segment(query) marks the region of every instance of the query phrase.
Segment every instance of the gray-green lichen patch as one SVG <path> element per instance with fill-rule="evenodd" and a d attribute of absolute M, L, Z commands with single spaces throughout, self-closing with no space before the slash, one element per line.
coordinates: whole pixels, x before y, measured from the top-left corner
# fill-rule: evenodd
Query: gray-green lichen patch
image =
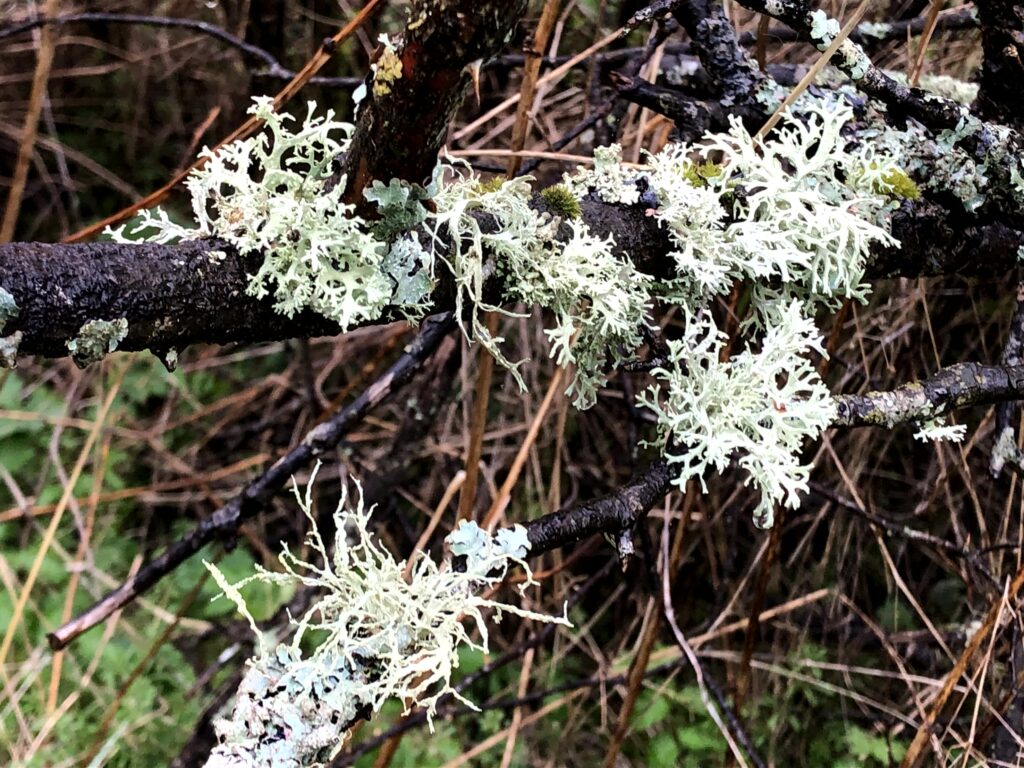
<path fill-rule="evenodd" d="M 0 333 L 2 333 L 7 322 L 17 317 L 20 310 L 16 303 L 13 295 L 0 286 Z"/>
<path fill-rule="evenodd" d="M 92 320 L 83 325 L 75 338 L 67 342 L 67 347 L 75 363 L 81 368 L 100 360 L 106 355 L 116 350 L 120 342 L 128 335 L 128 323 L 126 317 L 111 321 L 101 320 Z"/>
<path fill-rule="evenodd" d="M 14 368 L 16 365 L 18 348 L 23 337 L 23 333 L 19 331 L 7 337 L 0 337 L 0 368 Z"/>

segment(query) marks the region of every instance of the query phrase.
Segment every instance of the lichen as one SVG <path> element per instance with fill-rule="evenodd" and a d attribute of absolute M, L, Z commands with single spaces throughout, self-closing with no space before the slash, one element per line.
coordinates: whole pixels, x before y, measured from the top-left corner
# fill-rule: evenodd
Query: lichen
<path fill-rule="evenodd" d="M 990 459 L 990 470 L 993 476 L 998 478 L 1007 462 L 1014 466 L 1024 468 L 1024 454 L 1018 446 L 1016 432 L 1012 425 L 1007 425 L 1001 430 L 993 447 Z"/>
<path fill-rule="evenodd" d="M 464 522 L 446 538 L 452 556 L 462 562 L 456 569 L 450 558 L 440 565 L 422 553 L 415 553 L 411 567 L 395 560 L 368 529 L 372 510 L 364 510 L 361 491 L 351 503 L 344 494 L 334 514 L 335 542 L 331 553 L 320 535 L 311 507 L 315 469 L 304 498 L 295 492 L 297 503 L 309 520 L 307 543 L 319 563 L 299 559 L 284 545 L 278 572 L 257 567 L 256 574 L 232 585 L 216 567 L 206 563 L 225 596 L 233 602 L 257 635 L 257 652 L 240 687 L 231 716 L 214 722 L 220 740 L 207 766 L 270 765 L 311 766 L 330 759 L 338 751 L 354 721 L 379 710 L 388 700 L 398 700 L 408 711 L 414 707 L 425 707 L 429 724 L 441 697 L 449 694 L 470 707 L 474 705 L 452 687 L 452 674 L 459 664 L 459 648 L 465 646 L 488 652 L 487 611 L 514 615 L 569 626 L 566 618 L 534 613 L 482 595 L 502 581 L 511 566 L 519 566 L 527 573 L 519 592 L 535 584 L 525 560 L 531 546 L 522 526 L 499 530 L 493 538 L 472 522 Z M 268 638 L 259 632 L 240 591 L 252 581 L 312 588 L 318 595 L 313 605 L 291 623 L 295 630 L 290 642 L 272 647 Z M 480 634 L 476 641 L 463 622 L 469 619 Z M 312 642 L 315 648 L 307 654 L 301 650 Z"/>
<path fill-rule="evenodd" d="M 815 438 L 835 417 L 835 403 L 806 356 L 811 349 L 822 353 L 818 330 L 797 301 L 776 310 L 777 322 L 767 329 L 758 352 L 748 348 L 723 363 L 720 356 L 726 337 L 714 324 L 709 315 L 686 315 L 683 338 L 668 341 L 670 366 L 656 368 L 652 373 L 658 381 L 639 396 L 638 402 L 652 410 L 658 419 L 658 443 L 670 464 L 677 468 L 675 483 L 682 487 L 695 476 L 706 490 L 705 477 L 710 467 L 722 473 L 734 458 L 762 495 L 753 515 L 759 527 L 771 527 L 775 503 L 798 507 L 800 491 L 806 491 L 810 467 L 797 459 L 805 440 Z"/>
<path fill-rule="evenodd" d="M 937 417 L 919 422 L 919 429 L 914 435 L 914 439 L 924 442 L 939 442 L 946 441 L 956 443 L 962 442 L 966 434 L 966 425 L 948 425 L 944 417 Z"/>
<path fill-rule="evenodd" d="M 635 171 L 628 170 L 622 163 L 620 145 L 612 144 L 608 146 L 595 148 L 592 168 L 581 168 L 572 174 L 567 174 L 563 177 L 565 186 L 578 198 L 593 194 L 604 202 L 631 205 L 639 202 L 640 192 L 636 182 L 640 175 Z"/>
<path fill-rule="evenodd" d="M 80 328 L 75 338 L 66 342 L 66 346 L 72 358 L 78 367 L 82 368 L 99 361 L 108 354 L 114 352 L 122 340 L 128 335 L 128 322 L 125 317 L 110 321 L 102 320 L 93 320 L 86 323 Z"/>
<path fill-rule="evenodd" d="M 822 10 L 818 9 L 807 15 L 810 28 L 809 34 L 819 51 L 825 51 L 832 43 L 840 32 L 840 23 L 835 19 L 831 18 Z"/>
<path fill-rule="evenodd" d="M 819 309 L 866 298 L 865 267 L 872 248 L 898 246 L 890 231 L 890 217 L 901 199 L 917 197 L 923 151 L 939 153 L 980 129 L 969 121 L 920 152 L 904 152 L 906 138 L 884 128 L 876 141 L 851 142 L 843 133 L 854 113 L 843 98 L 803 94 L 767 138 L 754 137 L 734 118 L 727 133 L 708 134 L 695 145 L 670 144 L 640 165 L 623 164 L 618 145 L 595 149 L 593 165 L 565 174 L 562 183 L 540 193 L 546 205 L 535 208 L 530 177 L 482 179 L 461 162 L 440 163 L 426 189 L 396 180 L 374 182 L 364 195 L 380 215 L 366 222 L 339 198 L 345 180 L 327 188 L 333 158 L 347 149 L 350 126 L 313 115 L 313 104 L 299 130 L 292 134 L 264 100 L 253 111 L 268 123 L 264 134 L 208 154 L 207 169 L 189 180 L 197 224 L 193 230 L 173 225 L 162 211 L 147 215 L 142 224 L 156 229 L 156 239 L 213 235 L 227 239 L 242 253 L 260 252 L 263 259 L 248 287 L 255 297 L 272 293 L 277 310 L 287 314 L 311 309 L 346 327 L 378 319 L 387 307 L 416 322 L 432 304 L 439 270 L 450 273 L 457 318 L 467 338 L 482 345 L 524 387 L 517 365 L 505 357 L 503 338 L 493 338 L 482 319 L 485 312 L 512 313 L 501 305 L 516 300 L 544 308 L 551 355 L 559 365 L 573 370 L 566 390 L 580 408 L 592 405 L 611 372 L 634 357 L 643 344 L 649 308 L 655 301 L 677 306 L 698 332 L 713 301 L 741 281 L 751 285 L 751 309 L 741 327 L 750 355 L 765 353 L 779 330 L 800 325 L 791 314 L 799 310 L 807 324 Z M 597 237 L 578 215 L 582 199 L 639 207 L 667 231 L 674 274 L 652 278 L 621 253 L 612 237 Z M 806 473 L 791 454 L 801 441 L 789 437 L 776 441 L 777 450 L 755 453 L 752 444 L 733 450 L 762 492 L 757 521 L 768 524 L 772 505 L 782 497 L 791 505 Z M 646 403 L 673 403 L 672 387 L 694 387 L 681 353 L 673 370 L 664 367 L 662 389 L 646 395 Z M 689 456 L 686 444 L 667 441 L 680 429 L 658 421 L 662 442 L 683 467 L 719 466 L 720 461 Z M 795 398 L 825 402 L 813 381 L 794 376 Z M 815 32 L 824 43 L 838 33 L 837 24 L 815 12 Z M 814 345 L 805 334 L 786 364 L 796 371 Z M 821 420 L 807 420 L 802 436 L 816 435 Z M 735 414 L 736 419 L 759 418 L 762 411 Z M 739 364 L 722 375 L 729 379 L 745 370 Z M 1024 176 L 1014 165 L 1017 180 L 1024 196 Z M 988 160 L 994 163 L 1001 145 L 996 141 Z M 909 120 L 907 131 L 924 130 Z"/>
<path fill-rule="evenodd" d="M 640 344 L 651 280 L 624 259 L 613 254 L 613 240 L 593 237 L 584 223 L 570 219 L 572 236 L 564 243 L 557 240 L 559 218 L 539 212 L 530 205 L 532 189 L 527 178 L 508 180 L 496 188 L 481 184 L 468 169 L 456 169 L 457 178 L 442 187 L 435 198 L 436 212 L 432 217 L 436 258 L 442 259 L 455 278 L 457 317 L 470 316 L 466 334 L 480 343 L 525 387 L 516 367 L 501 351 L 502 339 L 491 337 L 479 314 L 483 311 L 503 311 L 484 300 L 485 283 L 493 274 L 502 276 L 509 297 L 550 309 L 556 321 L 546 332 L 551 341 L 551 354 L 561 366 L 577 368 L 567 390 L 580 408 L 590 407 L 606 377 L 606 370 L 629 358 Z M 486 212 L 498 223 L 496 232 L 482 230 L 476 212 Z"/>
<path fill-rule="evenodd" d="M 0 289 L 0 335 L 4 330 L 6 323 L 18 317 L 20 310 L 16 303 L 14 296 L 1 286 Z"/>
<path fill-rule="evenodd" d="M 372 65 L 373 75 L 373 92 L 375 97 L 381 97 L 389 94 L 394 83 L 402 77 L 403 71 L 402 61 L 394 45 L 385 33 L 378 38 L 382 46 L 382 51 L 377 61 Z"/>
<path fill-rule="evenodd" d="M 881 40 L 883 40 L 890 36 L 892 29 L 892 25 L 888 23 L 862 22 L 857 27 L 857 32 L 863 37 L 872 37 Z"/>
<path fill-rule="evenodd" d="M 565 219 L 578 219 L 582 213 L 582 209 L 579 200 L 565 184 L 556 184 L 543 189 L 540 194 L 543 199 L 553 212 Z"/>
<path fill-rule="evenodd" d="M 247 292 L 258 299 L 272 292 L 276 309 L 287 316 L 308 309 L 330 318 L 346 329 L 359 322 L 377 318 L 391 298 L 391 285 L 381 267 L 388 245 L 375 237 L 368 226 L 342 198 L 345 182 L 329 185 L 334 159 L 347 151 L 352 125 L 335 121 L 329 109 L 325 117 L 314 117 L 315 104 L 310 102 L 306 118 L 295 133 L 286 128 L 291 116 L 275 112 L 270 97 L 259 97 L 249 111 L 267 124 L 264 132 L 214 150 L 204 149 L 205 165 L 191 174 L 185 183 L 191 195 L 196 228 L 175 225 L 162 210 L 144 211 L 133 229 L 107 230 L 114 239 L 122 242 L 149 230 L 149 239 L 159 242 L 215 236 L 230 242 L 241 254 L 260 253 L 264 257 L 256 273 L 250 276 Z"/>
<path fill-rule="evenodd" d="M 4 337 L 0 337 L 0 368 L 5 368 L 12 369 L 16 367 L 18 356 L 18 349 L 23 337 L 23 332 L 19 331 Z"/>

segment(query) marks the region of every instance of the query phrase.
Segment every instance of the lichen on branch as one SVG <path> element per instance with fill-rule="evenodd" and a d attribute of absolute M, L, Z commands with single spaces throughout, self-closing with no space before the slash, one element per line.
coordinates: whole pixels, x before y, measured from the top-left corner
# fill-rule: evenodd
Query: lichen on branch
<path fill-rule="evenodd" d="M 451 555 L 440 564 L 421 553 L 414 553 L 411 567 L 395 559 L 375 538 L 368 527 L 372 511 L 364 508 L 360 489 L 351 501 L 344 493 L 333 516 L 337 536 L 331 548 L 322 540 L 312 511 L 315 469 L 303 497 L 295 488 L 296 503 L 311 522 L 307 542 L 318 562 L 302 560 L 283 545 L 280 572 L 257 567 L 257 573 L 232 585 L 215 566 L 206 563 L 226 598 L 232 600 L 258 636 L 257 651 L 241 684 L 231 714 L 215 724 L 219 742 L 206 766 L 312 766 L 334 756 L 355 721 L 378 711 L 387 700 L 398 699 L 408 710 L 424 706 L 430 719 L 441 696 L 452 695 L 470 707 L 474 706 L 451 685 L 462 645 L 488 652 L 487 612 L 499 621 L 504 613 L 569 626 L 568 619 L 529 611 L 481 594 L 500 584 L 511 566 L 523 567 L 526 576 L 519 593 L 536 584 L 524 559 L 531 546 L 522 526 L 499 530 L 494 536 L 465 521 L 445 539 Z M 253 581 L 312 588 L 319 594 L 312 606 L 292 622 L 294 632 L 289 643 L 273 644 L 259 631 L 240 591 Z M 465 625 L 469 619 L 480 639 Z"/>
<path fill-rule="evenodd" d="M 610 374 L 639 353 L 654 304 L 676 305 L 683 311 L 682 338 L 669 343 L 672 365 L 655 372 L 660 382 L 641 397 L 658 419 L 658 443 L 684 480 L 734 460 L 747 469 L 762 495 L 754 517 L 767 526 L 774 503 L 796 504 L 808 471 L 796 458 L 805 440 L 814 438 L 829 421 L 829 395 L 814 375 L 806 354 L 821 349 L 814 334 L 814 315 L 849 299 L 866 300 L 865 269 L 873 246 L 899 246 L 890 232 L 892 214 L 917 188 L 896 160 L 898 148 L 853 142 L 846 134 L 854 112 L 841 97 L 807 97 L 801 99 L 766 139 L 751 135 L 737 119 L 726 133 L 708 134 L 696 145 L 670 144 L 638 166 L 623 164 L 618 146 L 598 148 L 592 165 L 566 174 L 557 192 L 535 198 L 530 178 L 483 180 L 462 163 L 439 163 L 427 188 L 393 179 L 368 185 L 364 199 L 378 215 L 366 220 L 339 199 L 341 186 L 327 183 L 332 157 L 345 150 L 351 126 L 315 116 L 311 104 L 304 124 L 292 133 L 264 100 L 253 108 L 269 125 L 262 135 L 211 153 L 207 167 L 189 180 L 197 228 L 182 228 L 158 211 L 143 219 L 158 240 L 213 234 L 262 259 L 248 289 L 256 295 L 273 290 L 278 310 L 286 314 L 309 308 L 346 327 L 397 312 L 415 322 L 432 305 L 434 288 L 443 280 L 451 287 L 458 319 L 467 338 L 483 345 L 524 386 L 515 363 L 505 357 L 502 338 L 492 338 L 481 315 L 519 301 L 546 309 L 550 354 L 560 366 L 574 369 L 567 390 L 580 408 L 592 406 Z M 597 236 L 577 214 L 584 199 L 640 209 L 667 232 L 672 275 L 649 275 L 617 248 L 614 236 Z M 717 361 L 722 347 L 710 318 L 712 303 L 739 281 L 751 285 L 750 311 L 741 327 L 746 348 L 734 361 Z M 712 413 L 718 406 L 701 394 L 716 388 L 732 392 L 727 422 Z M 927 429 L 922 436 L 952 437 L 950 430 Z"/>

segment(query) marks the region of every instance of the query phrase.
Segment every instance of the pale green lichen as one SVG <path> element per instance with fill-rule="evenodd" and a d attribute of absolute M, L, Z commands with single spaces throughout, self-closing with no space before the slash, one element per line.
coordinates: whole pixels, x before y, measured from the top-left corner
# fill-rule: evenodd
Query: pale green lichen
<path fill-rule="evenodd" d="M 937 442 L 946 441 L 956 443 L 962 442 L 966 434 L 966 425 L 947 425 L 945 417 L 938 417 L 920 422 L 918 431 L 914 434 L 914 438 L 922 442 Z"/>
<path fill-rule="evenodd" d="M 360 218 L 352 215 L 354 207 L 343 202 L 344 179 L 328 189 L 334 159 L 346 152 L 352 125 L 334 121 L 332 110 L 324 117 L 315 117 L 313 103 L 296 133 L 285 127 L 291 116 L 275 112 L 270 97 L 260 97 L 249 111 L 266 122 L 266 131 L 215 150 L 203 150 L 207 163 L 189 176 L 186 185 L 191 194 L 196 228 L 176 226 L 163 211 L 145 212 L 131 234 L 152 229 L 149 239 L 160 242 L 211 236 L 227 240 L 243 254 L 263 253 L 263 261 L 250 281 L 246 292 L 258 298 L 272 291 L 276 309 L 288 317 L 307 308 L 333 320 L 343 328 L 378 317 L 391 298 L 392 286 L 381 266 L 388 246 L 376 238 Z M 117 241 L 127 240 L 124 229 L 108 231 Z"/>
<path fill-rule="evenodd" d="M 456 170 L 456 178 L 440 188 L 434 200 L 437 211 L 432 217 L 436 257 L 445 262 L 456 280 L 456 309 L 461 323 L 467 307 L 470 326 L 463 330 L 482 345 L 525 386 L 514 364 L 507 360 L 500 348 L 501 338 L 491 338 L 480 316 L 481 311 L 505 311 L 484 301 L 485 284 L 492 275 L 502 275 L 510 298 L 538 304 L 554 313 L 555 327 L 546 331 L 553 344 L 551 354 L 564 368 L 574 364 L 577 370 L 567 390 L 579 407 L 590 407 L 610 368 L 630 357 L 641 342 L 640 328 L 646 314 L 650 278 L 637 271 L 630 262 L 613 254 L 613 241 L 594 238 L 582 222 L 570 221 L 572 237 L 564 244 L 557 239 L 559 219 L 538 212 L 531 204 L 532 190 L 527 179 L 508 180 L 496 186 L 481 183 L 467 170 Z M 483 231 L 475 213 L 488 213 L 497 223 L 496 231 Z"/>
<path fill-rule="evenodd" d="M 683 338 L 667 342 L 672 366 L 657 368 L 652 372 L 658 382 L 641 394 L 637 401 L 651 409 L 658 418 L 658 443 L 670 464 L 677 469 L 676 484 L 683 488 L 690 478 L 697 477 L 706 491 L 705 476 L 711 467 L 722 473 L 734 459 L 762 495 L 753 515 L 757 526 L 771 527 L 775 503 L 798 507 L 800 491 L 806 491 L 810 467 L 799 462 L 798 455 L 805 440 L 815 438 L 835 417 L 835 403 L 805 354 L 812 350 L 822 352 L 818 330 L 797 301 L 775 311 L 776 322 L 766 330 L 758 352 L 748 348 L 724 362 L 719 359 L 726 338 L 707 315 L 687 315 Z"/>
<path fill-rule="evenodd" d="M 621 145 L 613 144 L 608 146 L 595 148 L 592 168 L 580 168 L 573 174 L 565 174 L 563 183 L 576 197 L 581 198 L 593 194 L 605 202 L 631 205 L 639 201 L 640 194 L 636 182 L 639 177 L 637 172 L 628 169 L 621 163 Z"/>
<path fill-rule="evenodd" d="M 872 37 L 881 40 L 887 39 L 893 30 L 892 25 L 888 23 L 866 22 L 862 22 L 857 27 L 857 32 L 863 37 Z"/>
<path fill-rule="evenodd" d="M 464 522 L 445 539 L 453 556 L 463 561 L 457 569 L 449 559 L 440 564 L 417 552 L 407 579 L 405 562 L 396 561 L 368 530 L 371 511 L 364 510 L 360 493 L 351 505 L 344 495 L 333 517 L 337 536 L 331 553 L 320 535 L 311 509 L 314 472 L 304 499 L 295 495 L 311 526 L 306 542 L 319 562 L 302 561 L 285 546 L 280 557 L 282 571 L 269 571 L 257 566 L 257 574 L 232 585 L 215 566 L 207 565 L 222 590 L 248 620 L 259 642 L 229 717 L 214 723 L 220 740 L 206 766 L 263 765 L 315 766 L 337 753 L 354 721 L 379 710 L 388 700 L 398 700 L 405 708 L 424 707 L 430 720 L 441 696 L 450 695 L 472 707 L 452 686 L 452 674 L 459 665 L 459 648 L 465 646 L 488 652 L 487 610 L 499 621 L 503 613 L 570 626 L 566 618 L 534 613 L 481 595 L 501 582 L 512 565 L 520 566 L 527 573 L 519 592 L 535 584 L 524 560 L 531 546 L 522 526 L 500 530 L 493 538 L 472 522 Z M 314 604 L 292 623 L 295 630 L 290 642 L 272 648 L 247 609 L 240 590 L 253 581 L 284 585 L 303 585 L 319 592 Z M 467 618 L 480 634 L 477 642 L 466 625 Z M 316 646 L 310 654 L 301 649 L 310 642 Z"/>
<path fill-rule="evenodd" d="M 7 368 L 12 369 L 16 367 L 18 355 L 18 349 L 23 337 L 23 332 L 19 331 L 4 337 L 0 337 L 0 368 Z"/>
<path fill-rule="evenodd" d="M 822 10 L 818 9 L 809 14 L 810 29 L 809 34 L 819 51 L 825 51 L 832 43 L 840 32 L 840 25 L 838 20 L 831 18 Z"/>
<path fill-rule="evenodd" d="M 591 406 L 610 372 L 633 357 L 642 345 L 648 309 L 655 301 L 678 305 L 687 318 L 704 317 L 711 303 L 740 280 L 751 283 L 751 310 L 742 329 L 754 350 L 779 329 L 793 327 L 795 306 L 808 318 L 819 309 L 866 296 L 865 265 L 873 247 L 898 245 L 889 232 L 890 216 L 902 199 L 915 197 L 916 156 L 897 164 L 902 147 L 890 133 L 884 141 L 852 144 L 842 133 L 854 114 L 843 100 L 804 95 L 767 139 L 755 138 L 735 119 L 727 133 L 711 134 L 693 146 L 670 144 L 639 167 L 626 167 L 618 145 L 595 149 L 593 167 L 582 167 L 542 194 L 548 205 L 543 212 L 534 207 L 530 178 L 482 180 L 462 163 L 440 165 L 427 189 L 394 180 L 374 183 L 365 193 L 381 214 L 374 222 L 361 219 L 339 199 L 345 179 L 327 189 L 331 158 L 347 150 L 349 126 L 309 114 L 300 129 L 292 134 L 264 100 L 253 109 L 268 123 L 267 133 L 212 153 L 205 172 L 190 179 L 197 229 L 177 227 L 161 211 L 146 216 L 158 239 L 215 235 L 231 241 L 242 253 L 261 252 L 264 258 L 248 289 L 258 297 L 273 289 L 276 308 L 287 315 L 308 308 L 347 326 L 380 318 L 386 306 L 416 321 L 431 305 L 438 270 L 447 270 L 453 279 L 456 315 L 467 338 L 482 344 L 524 386 L 516 365 L 504 356 L 502 338 L 492 338 L 482 318 L 487 311 L 511 313 L 497 303 L 518 300 L 546 309 L 551 355 L 559 365 L 575 369 L 567 390 L 579 407 Z M 655 279 L 637 269 L 610 237 L 596 237 L 577 215 L 584 197 L 614 204 L 639 205 L 667 231 L 676 274 Z M 791 455 L 777 466 L 789 483 L 772 476 L 769 459 L 785 452 L 781 449 L 746 461 L 763 496 L 757 519 L 769 522 L 771 505 L 783 495 L 792 504 L 804 473 Z M 975 127 L 967 122 L 956 136 L 942 138 L 952 145 Z M 673 443 L 676 456 L 689 467 L 685 444 Z M 685 387 L 686 373 L 678 371 L 665 381 Z M 834 23 L 818 20 L 821 35 L 834 35 Z M 808 420 L 805 438 L 816 436 L 820 423 Z M 760 418 L 760 411 L 734 414 L 737 420 Z M 679 428 L 660 424 L 665 440 Z M 792 449 L 799 441 L 789 436 L 778 443 Z"/>
<path fill-rule="evenodd" d="M 993 447 L 990 458 L 990 470 L 993 476 L 998 477 L 1007 463 L 1019 468 L 1024 468 L 1024 454 L 1018 446 L 1016 431 L 1013 426 L 1008 425 L 1001 430 Z"/>
<path fill-rule="evenodd" d="M 98 320 L 93 320 L 86 323 L 80 328 L 75 338 L 66 342 L 67 349 L 75 363 L 82 368 L 99 361 L 108 354 L 114 352 L 122 340 L 128 335 L 128 321 L 124 317 L 112 321 Z"/>
<path fill-rule="evenodd" d="M 6 323 L 18 317 L 20 310 L 15 300 L 14 296 L 1 286 L 0 289 L 0 334 L 3 333 Z"/>
<path fill-rule="evenodd" d="M 840 102 L 807 102 L 799 116 L 785 115 L 774 138 L 757 140 L 735 119 L 729 133 L 712 135 L 694 147 L 671 145 L 648 160 L 652 170 L 647 178 L 660 203 L 651 213 L 666 226 L 676 246 L 677 281 L 664 286 L 664 298 L 698 309 L 710 294 L 726 293 L 736 280 L 752 280 L 757 294 L 756 309 L 776 306 L 776 299 L 798 298 L 810 308 L 821 303 L 833 307 L 838 299 L 865 298 L 867 287 L 862 278 L 872 246 L 897 244 L 887 231 L 889 202 L 873 188 L 896 167 L 890 158 L 863 150 L 849 151 L 841 130 L 852 117 L 852 110 Z M 720 157 L 722 171 L 706 179 L 706 188 L 677 183 L 691 165 L 694 152 L 699 158 Z M 759 310 L 752 320 L 761 324 L 764 312 Z"/>

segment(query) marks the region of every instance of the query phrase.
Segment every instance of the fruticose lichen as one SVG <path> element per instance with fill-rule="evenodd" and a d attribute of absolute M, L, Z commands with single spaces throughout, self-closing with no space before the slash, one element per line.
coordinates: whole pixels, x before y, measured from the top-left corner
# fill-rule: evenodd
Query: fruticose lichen
<path fill-rule="evenodd" d="M 347 150 L 352 125 L 334 121 L 332 110 L 324 117 L 314 117 L 315 104 L 310 103 L 306 118 L 295 133 L 285 127 L 291 116 L 275 112 L 270 97 L 258 97 L 249 112 L 266 122 L 266 131 L 215 150 L 203 149 L 206 165 L 191 174 L 185 183 L 191 195 L 196 228 L 176 226 L 163 211 L 143 211 L 131 234 L 149 231 L 148 239 L 159 242 L 215 236 L 231 243 L 241 254 L 260 253 L 264 259 L 248 284 L 247 293 L 259 298 L 272 291 L 276 309 L 287 316 L 308 308 L 335 321 L 343 328 L 378 317 L 392 297 L 392 283 L 382 267 L 388 244 L 375 238 L 364 221 L 352 215 L 354 207 L 343 202 L 344 180 L 328 189 L 333 161 Z M 107 231 L 117 241 L 127 241 L 126 228 Z"/>
<path fill-rule="evenodd" d="M 320 536 L 311 510 L 314 473 L 303 499 L 296 488 L 296 501 L 311 522 L 307 542 L 319 562 L 307 562 L 283 547 L 280 572 L 258 568 L 256 574 L 233 585 L 214 566 L 206 563 L 222 590 L 248 620 L 258 638 L 257 651 L 242 682 L 231 715 L 214 723 L 220 741 L 207 763 L 208 768 L 244 765 L 301 767 L 321 764 L 337 752 L 355 721 L 376 712 L 389 699 L 399 700 L 407 709 L 426 707 L 429 722 L 441 697 L 447 694 L 472 707 L 452 686 L 452 673 L 459 664 L 459 648 L 465 646 L 488 652 L 487 611 L 494 611 L 497 621 L 505 613 L 570 626 L 566 618 L 534 613 L 481 595 L 501 582 L 511 565 L 523 567 L 527 577 L 520 590 L 535 584 L 524 560 L 531 546 L 521 525 L 490 535 L 471 522 L 462 524 L 446 538 L 452 556 L 440 564 L 417 552 L 407 579 L 405 562 L 397 562 L 369 531 L 370 510 L 364 510 L 360 491 L 352 503 L 343 495 L 333 518 L 337 534 L 332 553 Z M 314 604 L 300 617 L 291 620 L 295 629 L 291 642 L 270 647 L 247 609 L 240 590 L 251 581 L 311 587 L 320 593 Z M 477 642 L 464 622 L 469 619 L 481 637 Z M 310 654 L 301 650 L 311 642 L 316 646 Z"/>
<path fill-rule="evenodd" d="M 739 281 L 751 284 L 751 309 L 741 327 L 747 338 L 746 367 L 704 359 L 708 377 L 733 382 L 749 372 L 770 334 L 801 326 L 793 312 L 810 319 L 818 309 L 866 298 L 865 267 L 872 247 L 898 245 L 889 232 L 890 216 L 903 200 L 915 197 L 916 157 L 902 164 L 903 145 L 889 132 L 878 142 L 854 144 L 843 134 L 854 113 L 843 99 L 804 95 L 767 139 L 755 138 L 736 119 L 726 133 L 710 134 L 693 146 L 670 144 L 640 165 L 624 165 L 618 145 L 595 149 L 593 166 L 579 168 L 543 194 L 547 206 L 534 206 L 531 178 L 482 180 L 463 163 L 440 163 L 426 189 L 399 181 L 375 182 L 364 194 L 380 216 L 366 221 L 340 200 L 345 179 L 328 188 L 332 159 L 347 150 L 350 125 L 314 117 L 312 104 L 303 125 L 293 134 L 265 99 L 252 109 L 268 126 L 262 135 L 207 153 L 207 166 L 189 179 L 197 227 L 178 227 L 160 212 L 146 214 L 143 223 L 162 241 L 211 235 L 226 239 L 244 254 L 262 254 L 247 290 L 256 297 L 272 292 L 277 310 L 289 315 L 308 308 L 347 327 L 397 313 L 416 321 L 431 307 L 435 286 L 446 274 L 454 288 L 455 311 L 466 337 L 483 345 L 524 386 L 516 364 L 505 357 L 502 338 L 492 338 L 482 318 L 485 311 L 511 313 L 501 305 L 517 300 L 544 308 L 552 358 L 573 371 L 567 390 L 580 408 L 592 405 L 609 375 L 643 347 L 649 308 L 656 303 L 676 304 L 695 327 L 692 344 L 719 337 L 709 326 L 711 303 Z M 611 236 L 597 237 L 578 214 L 583 199 L 639 208 L 664 228 L 673 247 L 668 255 L 675 274 L 653 278 L 626 257 Z M 767 524 L 775 500 L 793 504 L 806 472 L 793 457 L 800 441 L 819 434 L 823 418 L 784 421 L 787 431 L 770 452 L 752 453 L 755 440 L 733 440 L 728 455 L 747 466 L 762 495 L 757 520 Z M 725 453 L 708 454 L 692 425 L 681 440 L 672 402 L 700 402 L 687 387 L 703 387 L 700 377 L 691 378 L 680 341 L 672 367 L 663 367 L 662 384 L 644 397 L 648 404 L 662 401 L 658 443 L 680 467 L 722 467 Z M 751 410 L 732 413 L 736 424 L 776 423 L 776 406 L 798 413 L 806 400 L 825 401 L 818 381 L 795 359 L 819 346 L 807 333 L 790 352 L 791 374 L 778 391 L 793 400 L 769 402 L 765 391 L 745 402 Z M 835 38 L 837 24 L 814 17 L 822 41 Z"/>
<path fill-rule="evenodd" d="M 966 425 L 948 425 L 944 417 L 939 417 L 934 419 L 927 420 L 920 423 L 918 431 L 914 434 L 914 438 L 922 442 L 936 442 L 945 441 L 957 443 L 962 442 L 966 434 Z"/>
<path fill-rule="evenodd" d="M 125 317 L 110 321 L 100 320 L 92 320 L 83 325 L 74 339 L 70 340 L 65 344 L 75 364 L 82 368 L 99 361 L 108 354 L 114 352 L 122 340 L 128 335 L 128 323 Z"/>
<path fill-rule="evenodd" d="M 570 220 L 572 236 L 564 244 L 556 238 L 559 220 L 538 212 L 531 204 L 532 190 L 527 179 L 508 180 L 496 188 L 480 185 L 468 170 L 455 169 L 456 178 L 440 188 L 434 200 L 437 211 L 432 217 L 436 257 L 444 261 L 455 280 L 457 316 L 469 315 L 467 334 L 487 348 L 521 382 L 516 366 L 505 358 L 499 346 L 502 339 L 492 339 L 480 317 L 480 311 L 506 311 L 484 300 L 485 283 L 495 274 L 503 276 L 509 297 L 546 307 L 555 315 L 555 326 L 546 331 L 552 343 L 551 354 L 562 366 L 575 365 L 576 371 L 568 389 L 580 407 L 590 407 L 606 376 L 605 369 L 630 358 L 642 341 L 641 330 L 650 291 L 651 278 L 637 271 L 630 262 L 614 253 L 612 240 L 593 237 L 584 223 Z M 487 213 L 497 222 L 496 232 L 484 231 L 476 214 Z"/>
<path fill-rule="evenodd" d="M 772 526 L 774 504 L 781 502 L 795 509 L 799 504 L 799 491 L 806 491 L 810 467 L 799 462 L 798 455 L 805 440 L 817 436 L 835 417 L 835 403 L 805 354 L 812 350 L 822 353 L 817 329 L 797 301 L 773 311 L 777 319 L 767 330 L 757 351 L 748 348 L 723 363 L 720 358 L 726 337 L 706 315 L 687 316 L 683 337 L 668 342 L 671 365 L 651 371 L 658 382 L 641 394 L 637 401 L 652 410 L 658 419 L 658 436 L 669 463 L 678 467 L 677 483 L 681 486 L 696 476 L 706 491 L 705 476 L 710 467 L 723 472 L 735 457 L 761 495 L 753 517 L 760 527 Z"/>

